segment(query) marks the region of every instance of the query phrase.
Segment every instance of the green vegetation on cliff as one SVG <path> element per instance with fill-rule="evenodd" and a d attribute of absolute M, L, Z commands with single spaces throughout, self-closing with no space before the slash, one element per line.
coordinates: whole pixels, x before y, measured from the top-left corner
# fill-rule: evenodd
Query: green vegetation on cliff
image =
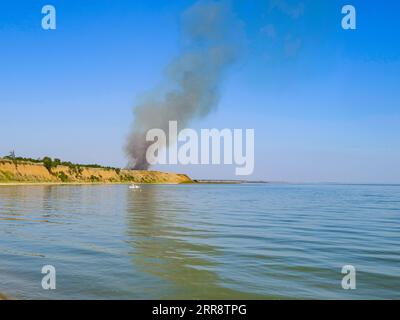
<path fill-rule="evenodd" d="M 18 157 L 11 155 L 0 159 L 0 182 L 3 183 L 132 183 L 169 183 L 173 184 L 182 183 L 191 183 L 193 182 L 187 175 L 154 171 L 149 171 L 129 170 L 103 166 L 96 164 L 91 165 L 85 164 L 77 164 L 47 157 L 41 159 L 37 159 Z"/>

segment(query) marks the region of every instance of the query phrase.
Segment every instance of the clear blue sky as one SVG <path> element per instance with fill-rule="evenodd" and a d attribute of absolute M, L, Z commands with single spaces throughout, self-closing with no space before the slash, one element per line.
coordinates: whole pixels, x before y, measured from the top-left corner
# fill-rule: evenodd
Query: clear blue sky
<path fill-rule="evenodd" d="M 233 10 L 243 22 L 247 40 L 246 51 L 241 60 L 231 71 L 223 85 L 222 96 L 217 111 L 192 125 L 197 128 L 254 128 L 256 132 L 256 154 L 254 179 L 297 181 L 379 182 L 400 183 L 400 18 L 400 1 L 358 0 L 342 1 L 238 0 L 232 2 Z M 0 105 L 1 109 L 0 154 L 6 154 L 15 148 L 17 155 L 36 157 L 47 155 L 77 162 L 124 166 L 127 162 L 122 149 L 132 121 L 132 108 L 138 96 L 159 83 L 165 66 L 179 51 L 179 18 L 181 13 L 195 1 L 183 0 L 175 1 L 69 0 L 61 1 L 1 0 L 0 5 Z M 234 170 L 231 166 L 210 167 L 197 166 L 193 167 L 159 167 L 186 172 L 198 178 L 234 178 Z M 57 31 L 41 30 L 41 7 L 51 3 L 57 8 Z M 357 10 L 357 31 L 346 31 L 341 28 L 341 9 L 344 4 L 353 4 Z"/>

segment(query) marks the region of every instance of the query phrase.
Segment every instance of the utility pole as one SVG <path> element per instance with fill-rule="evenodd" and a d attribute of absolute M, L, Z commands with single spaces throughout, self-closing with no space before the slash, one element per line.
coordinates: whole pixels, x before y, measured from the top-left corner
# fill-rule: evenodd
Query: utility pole
<path fill-rule="evenodd" d="M 17 172 L 18 172 L 17 164 L 16 155 L 15 157 L 15 152 L 13 149 L 10 153 L 9 157 L 10 157 L 16 168 Z"/>

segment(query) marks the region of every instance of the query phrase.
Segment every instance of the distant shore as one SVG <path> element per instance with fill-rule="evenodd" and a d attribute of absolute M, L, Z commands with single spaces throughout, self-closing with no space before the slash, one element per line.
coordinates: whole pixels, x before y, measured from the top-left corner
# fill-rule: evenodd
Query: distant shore
<path fill-rule="evenodd" d="M 264 181 L 259 181 L 241 180 L 224 180 L 220 179 L 220 180 L 201 179 L 197 179 L 193 181 L 200 184 L 265 184 L 270 182 Z"/>
<path fill-rule="evenodd" d="M 132 170 L 119 168 L 107 167 L 95 164 L 77 164 L 47 157 L 37 160 L 29 158 L 14 157 L 8 156 L 0 159 L 0 186 L 41 185 L 92 185 L 121 184 L 121 185 L 134 183 L 137 184 L 210 184 L 236 184 L 259 183 L 269 183 L 265 181 L 232 180 L 224 179 L 191 179 L 188 175 L 184 174 L 146 170 Z"/>
<path fill-rule="evenodd" d="M 0 186 L 62 186 L 69 186 L 74 185 L 78 186 L 83 185 L 93 186 L 100 185 L 129 185 L 133 182 L 40 182 L 18 181 L 11 181 L 9 182 L 0 182 Z M 251 181 L 229 180 L 194 180 L 189 182 L 147 182 L 141 183 L 135 182 L 135 184 L 140 185 L 168 185 L 191 184 L 230 184 L 234 185 L 239 184 L 266 184 L 270 182 L 258 181 Z"/>

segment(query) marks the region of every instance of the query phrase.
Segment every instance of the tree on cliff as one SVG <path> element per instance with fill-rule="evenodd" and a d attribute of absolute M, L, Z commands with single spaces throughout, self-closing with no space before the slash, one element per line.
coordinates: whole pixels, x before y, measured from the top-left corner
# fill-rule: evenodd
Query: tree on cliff
<path fill-rule="evenodd" d="M 51 174 L 51 170 L 53 166 L 53 162 L 51 158 L 49 157 L 44 157 L 42 160 L 44 166 Z"/>
<path fill-rule="evenodd" d="M 61 160 L 56 158 L 52 163 L 52 167 L 56 167 L 60 165 L 61 165 Z"/>

